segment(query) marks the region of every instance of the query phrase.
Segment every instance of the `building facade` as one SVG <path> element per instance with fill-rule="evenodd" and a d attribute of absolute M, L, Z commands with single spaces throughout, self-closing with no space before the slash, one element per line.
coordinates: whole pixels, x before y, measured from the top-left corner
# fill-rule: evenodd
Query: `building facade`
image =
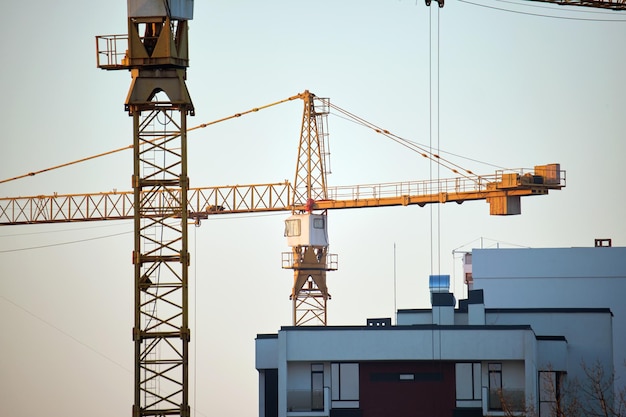
<path fill-rule="evenodd" d="M 518 248 L 496 249 L 473 249 L 466 267 L 472 288 L 484 289 L 485 307 L 493 309 L 510 308 L 609 308 L 613 314 L 613 342 L 615 382 L 615 392 L 626 391 L 626 301 L 626 247 L 612 247 L 610 239 L 597 239 L 595 247 L 557 248 Z M 579 366 L 571 371 L 582 378 L 582 370 Z M 602 358 L 587 358 L 587 364 Z M 574 360 L 580 365 L 582 352 Z M 543 323 L 537 323 L 539 331 L 543 331 Z"/>
<path fill-rule="evenodd" d="M 450 417 L 523 414 L 550 416 L 557 398 L 559 385 L 571 375 L 580 358 L 597 360 L 610 371 L 613 364 L 613 317 L 609 308 L 485 308 L 483 289 L 470 291 L 468 300 L 461 300 L 457 309 L 455 297 L 449 292 L 431 293 L 432 309 L 398 310 L 397 324 L 392 327 L 390 319 L 370 319 L 364 326 L 283 327 L 275 334 L 258 335 L 256 341 L 256 367 L 259 373 L 259 417 L 342 417 L 433 416 Z"/>
<path fill-rule="evenodd" d="M 606 399 L 611 403 L 616 392 L 624 392 L 626 351 L 626 303 L 622 302 L 626 289 L 626 248 L 601 247 L 591 248 L 523 249 L 475 249 L 467 257 L 465 268 L 469 298 L 458 302 L 448 290 L 445 276 L 431 277 L 431 308 L 398 310 L 396 326 L 391 324 L 391 319 L 370 319 L 362 326 L 283 327 L 275 334 L 258 335 L 256 341 L 256 368 L 259 374 L 259 417 L 388 417 L 453 417 L 526 415 L 546 417 L 555 415 L 555 408 L 562 406 L 564 389 L 588 378 L 585 366 L 597 367 L 605 378 Z M 579 406 L 585 408 L 596 406 L 581 396 Z"/>

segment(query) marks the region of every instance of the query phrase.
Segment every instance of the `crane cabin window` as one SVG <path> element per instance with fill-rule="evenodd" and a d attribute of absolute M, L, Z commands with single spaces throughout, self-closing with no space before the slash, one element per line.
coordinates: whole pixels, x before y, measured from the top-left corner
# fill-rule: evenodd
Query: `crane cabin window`
<path fill-rule="evenodd" d="M 314 218 L 313 221 L 313 228 L 318 229 L 325 229 L 325 223 L 324 218 L 320 218 L 322 217 L 318 218 Z"/>
<path fill-rule="evenodd" d="M 285 222 L 285 227 L 284 236 L 287 237 L 300 236 L 301 234 L 301 220 L 299 219 L 287 219 Z"/>

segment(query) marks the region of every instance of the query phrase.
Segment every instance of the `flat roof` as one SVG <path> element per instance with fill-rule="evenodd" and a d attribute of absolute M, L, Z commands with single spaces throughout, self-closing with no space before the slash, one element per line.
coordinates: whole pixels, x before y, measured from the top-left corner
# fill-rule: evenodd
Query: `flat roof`
<path fill-rule="evenodd" d="M 591 307 L 587 308 L 583 307 L 563 308 L 564 307 L 551 308 L 486 308 L 484 312 L 489 313 L 566 313 L 605 313 L 613 314 L 610 308 L 595 308 Z M 429 308 L 416 308 L 414 309 L 398 309 L 397 313 L 410 313 L 429 312 L 433 310 Z M 467 313 L 467 310 L 463 308 L 456 308 L 455 312 Z"/>

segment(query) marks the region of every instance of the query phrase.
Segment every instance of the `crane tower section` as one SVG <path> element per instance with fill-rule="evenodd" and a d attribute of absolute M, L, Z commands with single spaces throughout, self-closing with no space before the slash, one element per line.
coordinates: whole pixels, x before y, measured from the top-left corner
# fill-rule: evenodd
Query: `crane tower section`
<path fill-rule="evenodd" d="M 291 294 L 293 322 L 295 326 L 310 324 L 327 325 L 327 302 L 330 297 L 326 282 L 326 271 L 337 270 L 337 255 L 328 253 L 327 213 L 325 209 L 314 214 L 313 208 L 316 201 L 327 200 L 326 176 L 328 163 L 327 122 L 329 100 L 318 98 L 307 90 L 301 94 L 304 105 L 293 194 L 294 196 L 293 207 L 306 207 L 298 212 L 294 209 L 292 215 L 285 221 L 285 235 L 288 245 L 292 248 L 290 252 L 283 253 L 283 268 L 294 270 L 294 280 Z"/>
<path fill-rule="evenodd" d="M 133 137 L 134 163 L 132 179 L 134 205 L 134 247 L 132 259 L 134 266 L 134 316 L 133 339 L 135 347 L 133 417 L 174 415 L 185 417 L 190 416 L 188 369 L 190 332 L 188 324 L 188 272 L 189 258 L 187 228 L 188 219 L 187 134 L 186 115 L 193 115 L 194 109 L 185 81 L 188 64 L 188 21 L 193 18 L 193 0 L 128 0 L 128 34 L 97 37 L 98 67 L 110 70 L 125 69 L 131 71 L 132 81 L 124 106 L 133 121 Z"/>

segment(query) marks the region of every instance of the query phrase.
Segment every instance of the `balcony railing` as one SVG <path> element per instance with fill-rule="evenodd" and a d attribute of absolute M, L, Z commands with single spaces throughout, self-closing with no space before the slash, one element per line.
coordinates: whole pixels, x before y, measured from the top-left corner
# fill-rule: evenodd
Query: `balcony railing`
<path fill-rule="evenodd" d="M 495 416 L 499 416 L 508 415 L 508 412 L 524 412 L 526 409 L 524 390 L 520 389 L 489 390 L 487 387 L 483 387 L 483 411 L 484 415 Z"/>
<path fill-rule="evenodd" d="M 329 388 L 327 387 L 321 390 L 287 390 L 287 415 L 293 417 L 300 417 L 309 416 L 322 417 L 329 416 L 330 412 L 330 399 Z"/>

